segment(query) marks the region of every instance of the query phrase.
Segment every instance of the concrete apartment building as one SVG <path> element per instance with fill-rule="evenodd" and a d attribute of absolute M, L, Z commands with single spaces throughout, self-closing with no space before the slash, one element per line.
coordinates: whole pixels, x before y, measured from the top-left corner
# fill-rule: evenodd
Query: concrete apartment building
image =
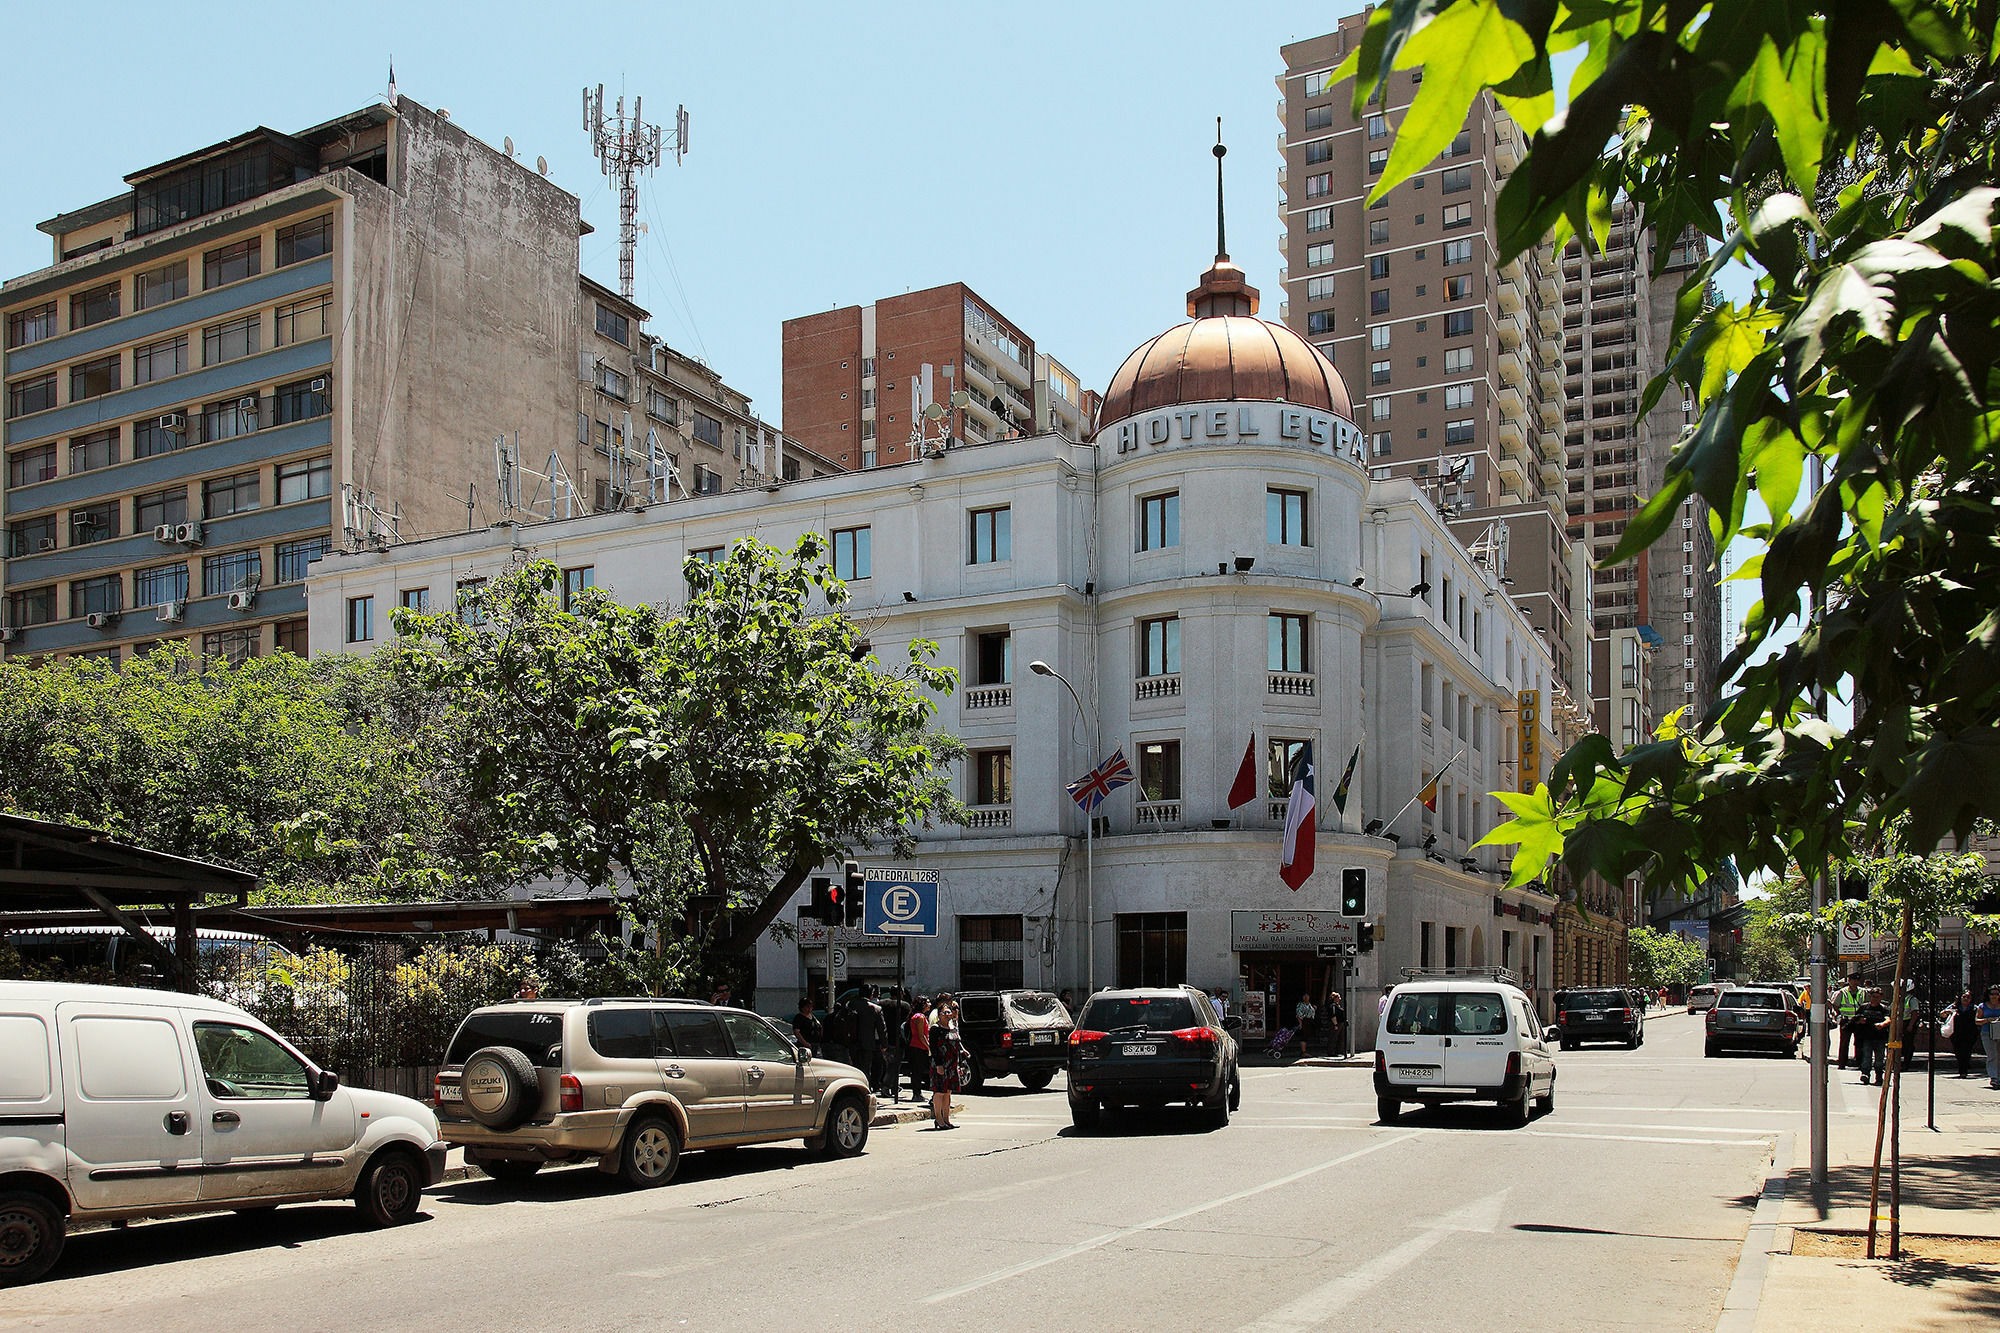
<path fill-rule="evenodd" d="M 1035 347 L 1033 340 L 964 283 L 950 284 L 786 320 L 782 332 L 783 416 L 789 433 L 822 456 L 850 469 L 905 462 L 948 436 L 956 444 L 974 444 L 1043 430 L 1081 441 L 1089 432 L 1094 404 L 1073 373 Z M 923 423 L 927 445 L 912 449 L 912 413 L 935 404 L 943 413 Z M 930 366 L 929 397 L 922 397 L 924 366 Z"/>

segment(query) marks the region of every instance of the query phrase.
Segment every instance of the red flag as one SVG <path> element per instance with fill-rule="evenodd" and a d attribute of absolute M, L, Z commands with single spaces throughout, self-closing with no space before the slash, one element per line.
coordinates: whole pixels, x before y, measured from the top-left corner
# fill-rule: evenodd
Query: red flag
<path fill-rule="evenodd" d="M 1258 787 L 1255 760 L 1255 735 L 1253 731 L 1228 797 L 1228 807 L 1233 810 L 1256 799 Z"/>

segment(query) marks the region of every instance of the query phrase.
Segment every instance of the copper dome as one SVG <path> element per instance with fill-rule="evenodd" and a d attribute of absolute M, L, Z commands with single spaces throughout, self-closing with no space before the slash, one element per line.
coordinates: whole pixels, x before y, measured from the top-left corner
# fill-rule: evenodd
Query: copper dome
<path fill-rule="evenodd" d="M 1197 317 L 1142 344 L 1129 355 L 1109 382 L 1098 417 L 1099 428 L 1137 414 L 1187 403 L 1240 400 L 1277 401 L 1324 410 L 1352 419 L 1352 404 L 1342 378 L 1328 359 L 1291 329 L 1256 318 L 1257 293 L 1244 282 L 1240 270 L 1220 257 L 1189 297 L 1189 313 Z"/>

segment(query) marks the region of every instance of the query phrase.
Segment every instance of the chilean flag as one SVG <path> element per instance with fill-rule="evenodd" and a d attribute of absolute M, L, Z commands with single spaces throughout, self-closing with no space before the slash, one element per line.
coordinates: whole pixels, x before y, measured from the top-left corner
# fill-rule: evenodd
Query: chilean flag
<path fill-rule="evenodd" d="M 1316 776 L 1311 741 L 1303 743 L 1293 771 L 1293 782 L 1287 805 L 1281 859 L 1281 880 L 1296 892 L 1313 873 L 1316 838 Z"/>

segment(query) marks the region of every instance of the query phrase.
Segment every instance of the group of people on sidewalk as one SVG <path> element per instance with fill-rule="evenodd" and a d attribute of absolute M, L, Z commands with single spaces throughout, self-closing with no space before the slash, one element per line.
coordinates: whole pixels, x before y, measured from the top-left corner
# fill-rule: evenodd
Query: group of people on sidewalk
<path fill-rule="evenodd" d="M 1860 1084 L 1880 1083 L 1884 1076 L 1892 1016 L 1882 987 L 1864 989 L 1853 975 L 1832 997 L 1831 1010 L 1839 1031 L 1838 1067 L 1848 1068 L 1851 1051 L 1860 1069 Z M 1989 1086 L 2000 1091 L 2000 985 L 1988 986 L 1984 1002 L 1976 1001 L 1972 990 L 1963 991 L 1951 1005 L 1939 1012 L 1939 1036 L 1948 1041 L 1954 1054 L 1958 1079 L 1970 1079 L 1973 1053 L 1982 1048 Z"/>
<path fill-rule="evenodd" d="M 840 995 L 824 1020 L 817 1016 L 811 994 L 803 995 L 791 1021 L 795 1040 L 810 1052 L 864 1070 L 876 1095 L 900 1103 L 902 1078 L 907 1070 L 912 1104 L 920 1102 L 928 1091 L 935 1128 L 951 1130 L 951 1096 L 963 1087 L 961 1063 L 964 1053 L 957 1006 L 950 992 L 940 992 L 934 1000 L 902 988 L 860 985 Z"/>

